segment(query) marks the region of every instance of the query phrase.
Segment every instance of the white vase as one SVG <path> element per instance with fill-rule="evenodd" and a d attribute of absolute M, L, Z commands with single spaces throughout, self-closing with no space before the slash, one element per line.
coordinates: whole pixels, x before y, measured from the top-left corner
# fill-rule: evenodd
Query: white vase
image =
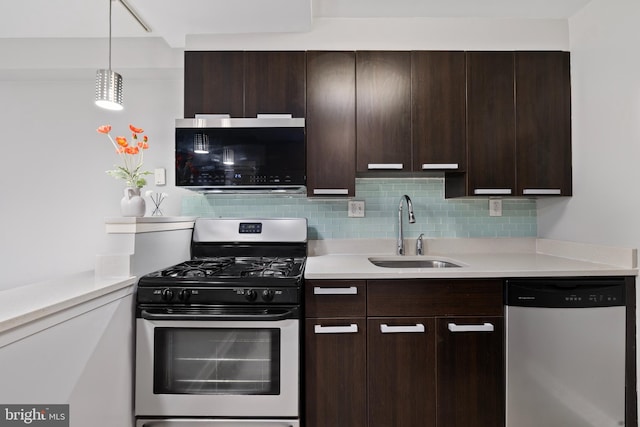
<path fill-rule="evenodd" d="M 145 215 L 146 205 L 145 201 L 140 195 L 140 188 L 128 187 L 124 189 L 124 196 L 121 200 L 121 215 L 124 217 L 142 217 Z"/>

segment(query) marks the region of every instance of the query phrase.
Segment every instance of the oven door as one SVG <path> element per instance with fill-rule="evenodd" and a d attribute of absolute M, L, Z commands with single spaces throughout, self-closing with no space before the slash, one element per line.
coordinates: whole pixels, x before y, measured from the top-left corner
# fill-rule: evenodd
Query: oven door
<path fill-rule="evenodd" d="M 275 320 L 268 320 L 268 316 L 261 316 L 260 321 L 235 315 L 227 318 L 218 314 L 206 320 L 195 320 L 198 316 L 164 315 L 145 315 L 143 310 L 141 318 L 136 319 L 136 361 L 135 410 L 136 416 L 169 417 L 299 417 L 299 319 L 274 316 Z"/>

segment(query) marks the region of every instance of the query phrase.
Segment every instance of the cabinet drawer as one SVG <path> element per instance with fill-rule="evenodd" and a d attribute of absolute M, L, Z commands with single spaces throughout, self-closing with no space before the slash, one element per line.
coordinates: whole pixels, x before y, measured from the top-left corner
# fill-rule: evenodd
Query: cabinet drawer
<path fill-rule="evenodd" d="M 367 280 L 367 316 L 439 316 L 472 315 L 503 316 L 503 285 L 501 280 L 453 279 L 434 279 L 430 280 L 418 279 L 412 280 Z"/>
<path fill-rule="evenodd" d="M 305 317 L 362 317 L 366 315 L 366 281 L 362 280 L 309 280 L 305 282 Z"/>

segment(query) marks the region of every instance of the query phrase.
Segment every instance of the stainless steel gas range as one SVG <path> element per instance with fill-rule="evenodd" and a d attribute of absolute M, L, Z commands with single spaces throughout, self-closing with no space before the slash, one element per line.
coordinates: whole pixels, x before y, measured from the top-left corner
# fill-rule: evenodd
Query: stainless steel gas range
<path fill-rule="evenodd" d="M 136 358 L 135 411 L 137 427 L 299 427 L 300 353 L 300 305 L 307 246 L 307 219 L 197 219 L 194 229 L 191 260 L 142 277 L 138 282 L 136 312 Z"/>

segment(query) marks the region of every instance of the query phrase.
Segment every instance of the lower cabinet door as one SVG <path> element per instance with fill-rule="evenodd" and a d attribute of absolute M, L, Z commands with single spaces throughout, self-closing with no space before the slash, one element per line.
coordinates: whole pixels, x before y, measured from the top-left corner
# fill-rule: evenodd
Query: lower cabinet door
<path fill-rule="evenodd" d="M 368 403 L 369 427 L 435 427 L 436 412 L 435 397 L 435 322 L 433 318 L 369 318 L 367 324 L 368 332 L 367 352 L 368 358 Z"/>
<path fill-rule="evenodd" d="M 438 418 L 437 427 L 500 427 L 505 425 L 505 388 L 504 339 L 504 321 L 502 317 L 461 317 L 457 318 L 437 318 L 437 408 Z"/>
<path fill-rule="evenodd" d="M 305 334 L 305 386 L 306 394 L 305 427 L 367 427 L 366 396 L 366 323 L 364 318 L 338 319 L 306 319 Z"/>

